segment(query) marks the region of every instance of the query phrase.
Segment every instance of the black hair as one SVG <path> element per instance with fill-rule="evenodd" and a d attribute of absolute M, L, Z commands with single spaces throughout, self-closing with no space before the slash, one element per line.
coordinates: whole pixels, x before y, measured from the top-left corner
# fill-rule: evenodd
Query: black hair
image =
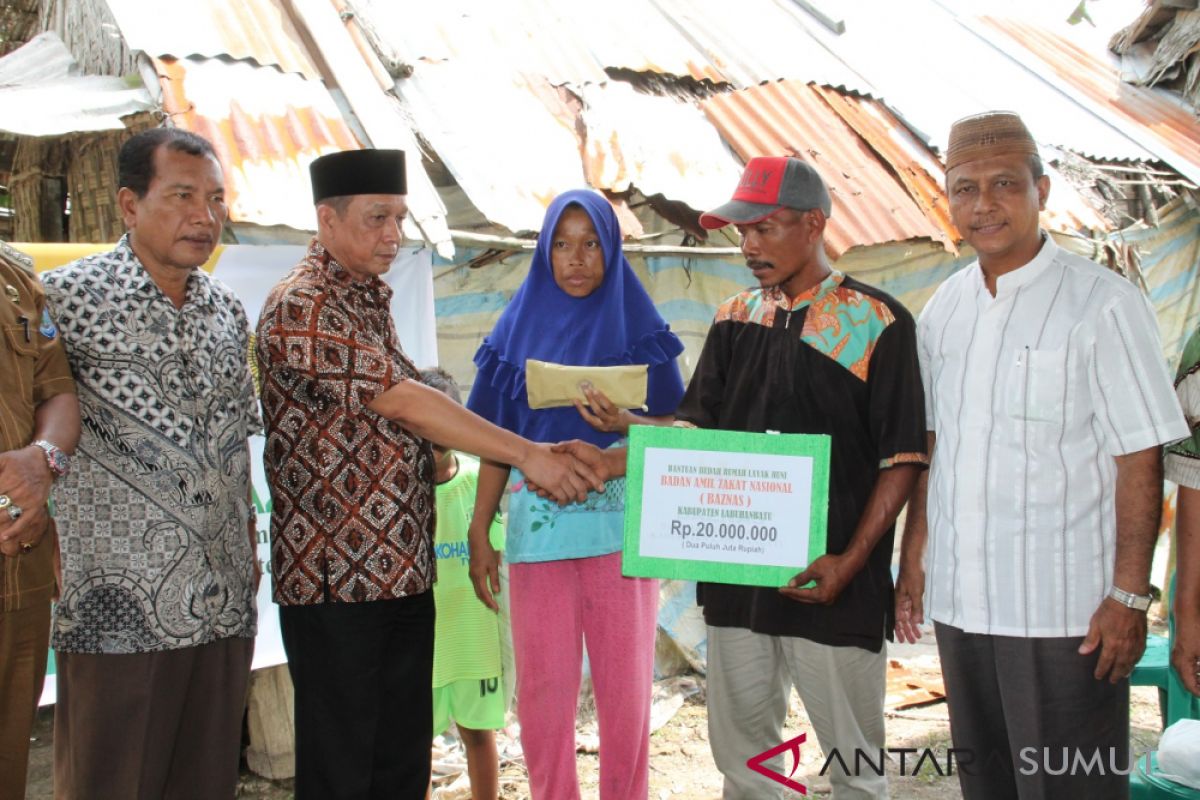
<path fill-rule="evenodd" d="M 324 198 L 315 205 L 326 205 L 332 208 L 340 219 L 344 218 L 347 209 L 353 199 L 354 195 L 341 195 Z"/>
<path fill-rule="evenodd" d="M 1033 154 L 1028 156 L 1028 164 L 1032 174 L 1033 179 L 1036 181 L 1045 175 L 1044 165 L 1039 155 Z"/>
<path fill-rule="evenodd" d="M 168 149 L 194 156 L 204 156 L 217 157 L 212 145 L 208 140 L 192 132 L 180 128 L 160 127 L 137 133 L 122 146 L 118 158 L 118 187 L 130 189 L 140 199 L 145 197 L 155 176 L 154 155 L 160 147 L 165 145 Z"/>
<path fill-rule="evenodd" d="M 420 376 L 423 383 L 446 394 L 458 403 L 462 404 L 460 388 L 451 374 L 440 367 L 421 369 Z"/>

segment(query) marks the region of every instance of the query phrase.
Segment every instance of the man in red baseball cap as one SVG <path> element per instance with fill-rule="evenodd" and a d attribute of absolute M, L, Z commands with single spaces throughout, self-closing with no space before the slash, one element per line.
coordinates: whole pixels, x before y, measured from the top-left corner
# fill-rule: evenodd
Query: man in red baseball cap
<path fill-rule="evenodd" d="M 710 741 L 716 763 L 725 776 L 724 798 L 771 798 L 784 788 L 748 767 L 746 761 L 780 742 L 791 686 L 796 686 L 826 754 L 835 748 L 847 759 L 857 750 L 877 754 L 884 744 L 885 631 L 892 631 L 892 581 L 890 568 L 895 518 L 927 461 L 923 397 L 912 316 L 897 300 L 832 268 L 825 254 L 824 231 L 832 210 L 831 197 L 817 170 L 798 158 L 753 158 L 748 164 L 731 201 L 699 218 L 706 229 L 735 224 L 742 238 L 741 249 L 758 284 L 725 301 L 719 308 L 687 392 L 677 413 L 678 425 L 743 431 L 824 434 L 831 436 L 827 553 L 803 569 L 783 588 L 700 583 L 697 595 L 708 625 L 708 700 Z M 886 797 L 886 778 L 869 770 L 840 770 L 835 760 L 828 773 L 836 797 Z"/>

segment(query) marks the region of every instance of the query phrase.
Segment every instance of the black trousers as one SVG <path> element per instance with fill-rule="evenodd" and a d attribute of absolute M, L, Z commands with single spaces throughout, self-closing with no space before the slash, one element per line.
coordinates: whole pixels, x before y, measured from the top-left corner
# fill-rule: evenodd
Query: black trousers
<path fill-rule="evenodd" d="M 947 696 L 953 743 L 964 800 L 1126 800 L 1129 795 L 1129 682 L 1125 679 L 1115 684 L 1093 678 L 1100 651 L 1084 657 L 1076 652 L 1084 638 L 1028 638 L 966 633 L 953 626 L 934 624 Z"/>
<path fill-rule="evenodd" d="M 432 730 L 432 672 L 435 611 L 432 591 L 402 599 L 357 603 L 329 603 L 311 606 L 280 606 L 279 613 L 282 638 L 295 691 L 296 800 L 424 800 L 430 778 Z"/>

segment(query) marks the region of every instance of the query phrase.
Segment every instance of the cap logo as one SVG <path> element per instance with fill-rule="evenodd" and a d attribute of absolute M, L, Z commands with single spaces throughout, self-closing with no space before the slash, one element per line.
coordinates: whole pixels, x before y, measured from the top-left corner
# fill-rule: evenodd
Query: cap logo
<path fill-rule="evenodd" d="M 778 202 L 779 192 L 785 170 L 779 166 L 774 164 L 758 166 L 751 164 L 744 171 L 737 189 L 734 195 L 734 200 L 763 204 L 774 204 Z"/>

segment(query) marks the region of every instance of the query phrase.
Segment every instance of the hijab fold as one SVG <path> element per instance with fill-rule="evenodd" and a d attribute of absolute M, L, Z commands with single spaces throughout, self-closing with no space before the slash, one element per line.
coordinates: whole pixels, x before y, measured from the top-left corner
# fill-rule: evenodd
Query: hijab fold
<path fill-rule="evenodd" d="M 614 211 L 606 199 L 592 190 L 572 190 L 559 195 L 548 207 L 528 274 L 475 355 L 476 377 L 467 406 L 476 413 L 533 441 L 547 442 L 578 438 L 604 447 L 613 442 L 617 435 L 598 432 L 585 422 L 573 407 L 530 410 L 526 393 L 525 364 L 527 358 L 574 366 L 649 365 L 647 405 L 653 415 L 673 413 L 684 391 L 674 359 L 684 350 L 681 341 L 670 330 L 623 254 L 621 233 Z M 600 286 L 585 298 L 574 298 L 555 283 L 550 257 L 554 234 L 563 213 L 571 206 L 581 207 L 591 218 L 603 251 L 604 273 Z"/>

